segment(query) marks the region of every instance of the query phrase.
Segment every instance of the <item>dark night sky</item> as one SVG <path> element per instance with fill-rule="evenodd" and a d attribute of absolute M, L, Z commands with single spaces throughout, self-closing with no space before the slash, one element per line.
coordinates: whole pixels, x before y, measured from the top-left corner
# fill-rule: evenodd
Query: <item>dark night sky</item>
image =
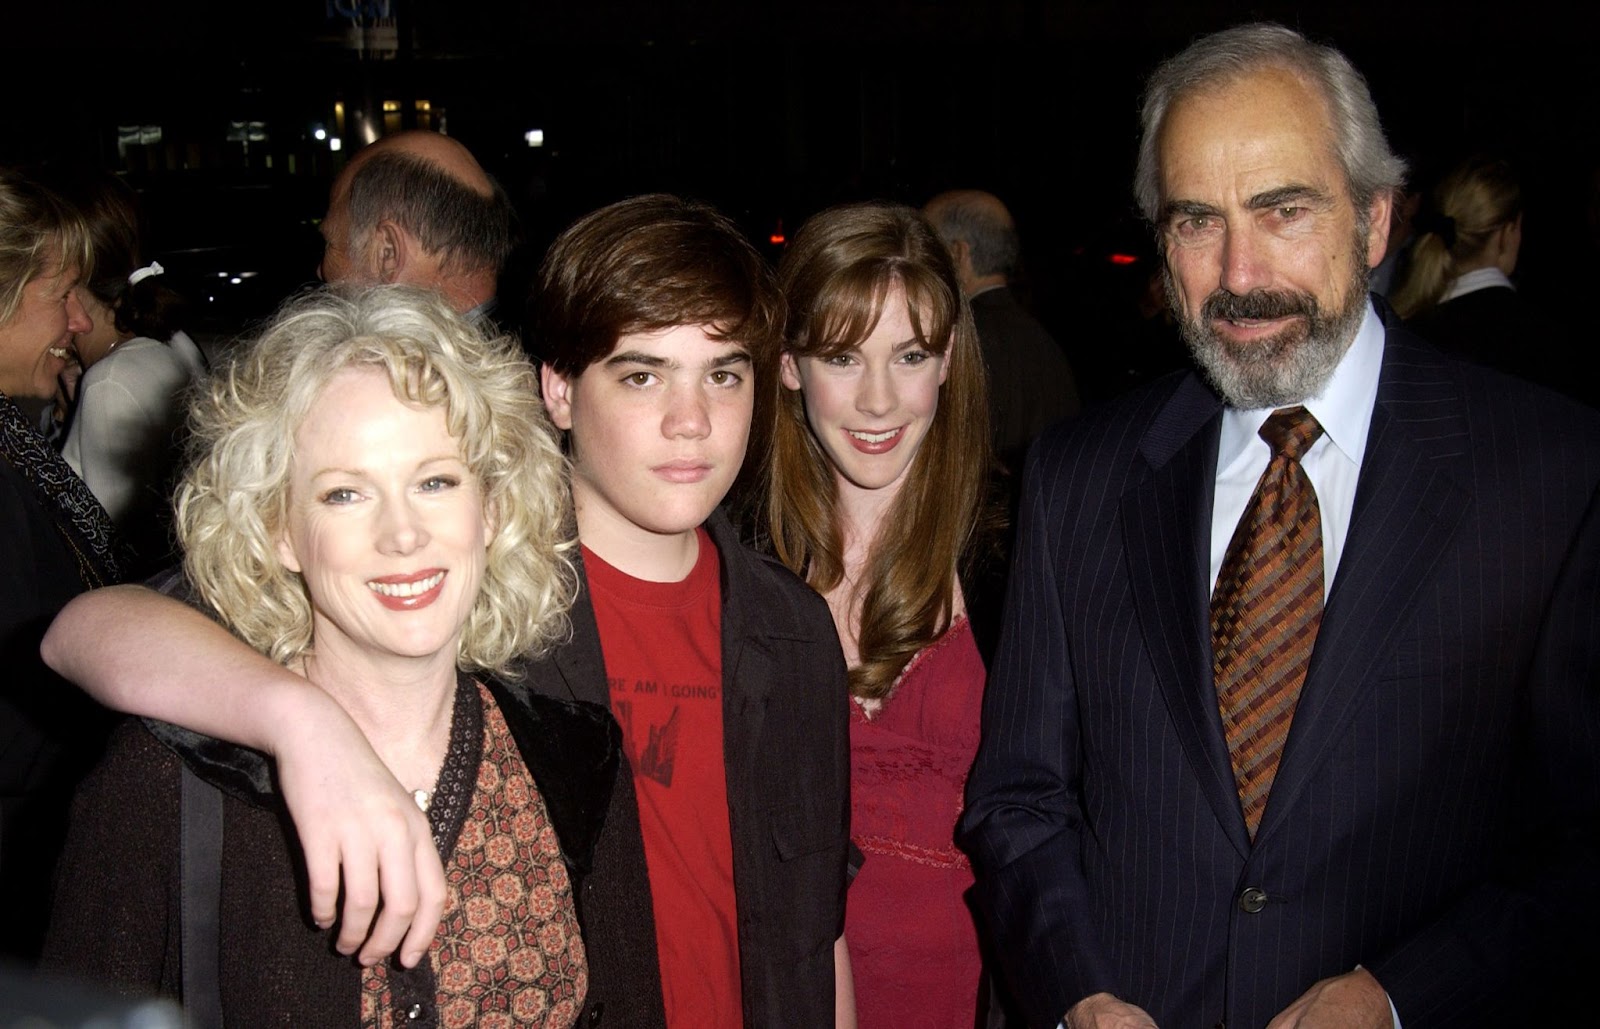
<path fill-rule="evenodd" d="M 207 170 L 134 177 L 149 196 L 178 188 L 183 212 L 245 189 L 255 200 L 189 221 L 250 239 L 298 224 L 302 249 L 338 159 L 306 142 L 313 122 L 331 117 L 332 99 L 426 99 L 448 111 L 450 132 L 467 143 L 518 198 L 533 249 L 575 214 L 628 193 L 667 188 L 722 204 L 760 238 L 835 201 L 883 196 L 918 203 L 940 188 L 973 185 L 999 192 L 1017 212 L 1034 277 L 1048 293 L 1085 261 L 1145 245 L 1129 196 L 1140 84 L 1153 65 L 1199 33 L 1254 18 L 1273 18 L 1341 47 L 1367 75 L 1393 142 L 1426 181 L 1443 164 L 1477 148 L 1501 151 L 1517 161 L 1529 185 L 1528 259 L 1588 245 L 1583 226 L 1600 160 L 1596 78 L 1586 36 L 1523 2 L 1468 16 L 1461 5 L 1370 2 L 1283 3 L 927 0 L 757 3 L 732 0 L 528 3 L 413 0 L 397 4 L 400 25 L 417 49 L 389 62 L 359 62 L 338 44 L 343 23 L 327 18 L 325 0 L 290 0 L 224 5 L 196 0 L 152 0 L 146 4 L 37 3 L 8 15 L 0 52 L 15 87 L 0 137 L 0 161 L 56 160 L 116 166 L 115 126 L 159 123 L 168 139 L 219 140 L 228 120 L 262 119 L 275 147 L 317 152 L 294 176 L 246 168 L 219 171 L 212 151 L 195 150 Z M 547 147 L 531 152 L 521 138 L 533 126 L 546 130 Z"/>

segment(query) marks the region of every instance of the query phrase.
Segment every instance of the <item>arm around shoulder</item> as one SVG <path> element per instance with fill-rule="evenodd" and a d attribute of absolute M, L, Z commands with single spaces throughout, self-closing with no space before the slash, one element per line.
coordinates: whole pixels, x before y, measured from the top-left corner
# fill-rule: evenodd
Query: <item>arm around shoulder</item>
<path fill-rule="evenodd" d="M 129 585 L 95 590 L 72 599 L 59 613 L 42 641 L 41 652 L 48 665 L 111 708 L 165 721 L 266 752 L 273 752 L 273 730 L 283 725 L 277 705 L 282 700 L 316 703 L 308 694 L 321 692 L 229 634 L 223 627 L 182 602 L 143 587 Z"/>
<path fill-rule="evenodd" d="M 445 894 L 442 868 L 426 819 L 376 755 L 360 729 L 328 694 L 247 646 L 192 607 L 142 587 L 120 585 L 75 597 L 56 618 L 40 647 L 47 664 L 109 706 L 265 752 L 276 758 L 281 787 L 306 857 L 313 918 L 325 926 L 333 923 L 342 887 L 344 898 L 338 946 L 374 960 L 400 947 L 406 965 L 420 960 L 438 925 Z"/>

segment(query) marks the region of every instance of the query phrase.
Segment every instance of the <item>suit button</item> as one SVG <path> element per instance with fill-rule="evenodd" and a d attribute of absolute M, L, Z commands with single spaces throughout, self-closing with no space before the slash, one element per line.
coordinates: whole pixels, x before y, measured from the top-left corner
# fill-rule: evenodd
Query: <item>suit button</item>
<path fill-rule="evenodd" d="M 1240 909 L 1244 912 L 1250 914 L 1259 913 L 1267 905 L 1267 894 L 1261 888 L 1249 887 L 1242 891 L 1238 903 Z"/>
<path fill-rule="evenodd" d="M 589 1011 L 586 1020 L 587 1024 L 591 1026 L 598 1025 L 602 1018 L 604 1007 L 604 1001 L 594 1003 Z"/>

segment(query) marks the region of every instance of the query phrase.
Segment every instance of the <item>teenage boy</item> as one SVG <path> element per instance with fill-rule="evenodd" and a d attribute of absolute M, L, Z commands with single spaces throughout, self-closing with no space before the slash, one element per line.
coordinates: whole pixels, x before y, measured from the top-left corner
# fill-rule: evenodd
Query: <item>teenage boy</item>
<path fill-rule="evenodd" d="M 609 705 L 622 726 L 632 782 L 620 782 L 580 901 L 591 964 L 591 1015 L 607 1024 L 693 1026 L 819 1026 L 853 1015 L 842 933 L 848 825 L 848 731 L 844 664 L 825 604 L 781 566 L 744 548 L 718 507 L 742 466 L 760 386 L 776 367 L 782 306 L 768 268 L 733 225 L 708 207 L 666 196 L 645 196 L 613 204 L 578 221 L 552 245 L 532 301 L 546 407 L 568 441 L 585 586 L 572 613 L 573 639 L 528 670 L 535 691 Z M 148 592 L 122 590 L 91 596 L 62 615 L 45 646 L 48 662 L 112 705 L 273 753 L 307 854 L 314 918 L 331 924 L 341 867 L 346 898 L 339 947 L 349 953 L 362 943 L 380 891 L 384 910 L 359 954 L 374 961 L 404 935 L 402 962 L 421 959 L 444 893 L 426 831 L 353 728 L 316 692 L 185 610 Z"/>

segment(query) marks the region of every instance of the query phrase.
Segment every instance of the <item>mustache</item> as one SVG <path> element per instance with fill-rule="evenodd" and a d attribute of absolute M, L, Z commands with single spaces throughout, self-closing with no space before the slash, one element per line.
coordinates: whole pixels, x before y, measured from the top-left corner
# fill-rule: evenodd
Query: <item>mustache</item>
<path fill-rule="evenodd" d="M 1315 320 L 1319 313 L 1317 299 L 1308 293 L 1262 289 L 1253 290 L 1243 295 L 1236 295 L 1224 289 L 1217 289 L 1203 302 L 1201 314 L 1207 320 L 1268 320 L 1299 315 Z"/>

